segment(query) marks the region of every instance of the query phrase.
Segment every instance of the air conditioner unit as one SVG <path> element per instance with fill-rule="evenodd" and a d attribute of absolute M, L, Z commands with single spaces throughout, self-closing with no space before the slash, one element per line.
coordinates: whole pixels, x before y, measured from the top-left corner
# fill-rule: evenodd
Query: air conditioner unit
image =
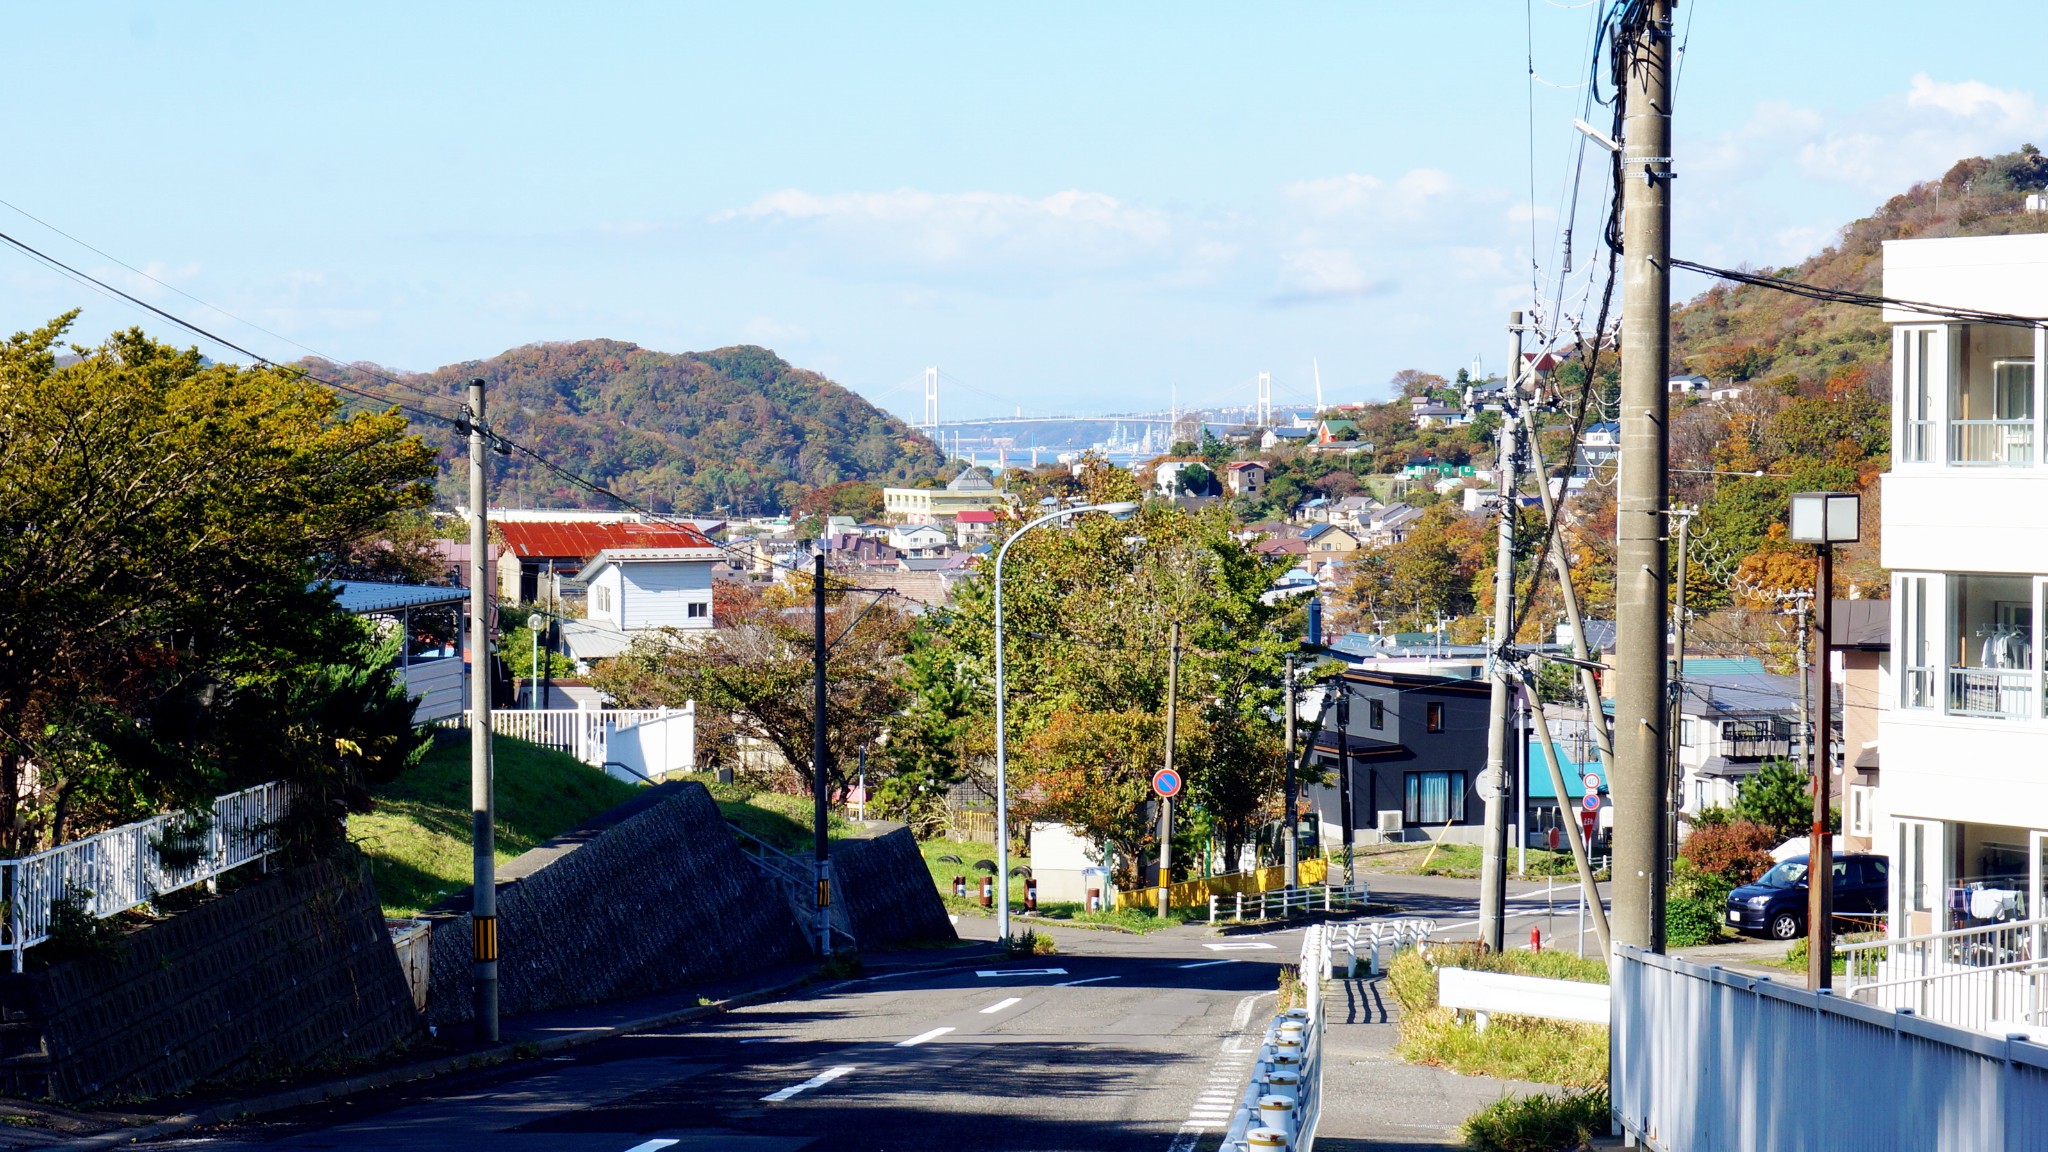
<path fill-rule="evenodd" d="M 1400 835 L 1403 830 L 1403 810 L 1379 810 L 1377 814 L 1377 830 L 1383 835 Z"/>

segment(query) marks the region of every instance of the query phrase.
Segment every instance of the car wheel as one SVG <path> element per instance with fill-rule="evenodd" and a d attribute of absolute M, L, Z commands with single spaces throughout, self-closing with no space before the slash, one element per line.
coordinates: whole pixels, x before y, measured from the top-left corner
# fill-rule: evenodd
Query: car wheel
<path fill-rule="evenodd" d="M 1803 935 L 1801 919 L 1795 912 L 1780 912 L 1771 917 L 1768 924 L 1768 930 L 1772 939 L 1790 941 Z"/>

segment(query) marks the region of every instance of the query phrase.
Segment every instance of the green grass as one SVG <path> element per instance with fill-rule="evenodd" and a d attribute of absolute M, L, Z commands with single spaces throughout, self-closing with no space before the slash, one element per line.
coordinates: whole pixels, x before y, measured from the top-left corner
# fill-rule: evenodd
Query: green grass
<path fill-rule="evenodd" d="M 348 834 L 368 855 L 376 888 L 388 916 L 410 916 L 471 885 L 470 747 L 466 740 L 437 742 L 424 761 L 379 791 L 374 812 L 348 817 Z M 496 858 L 500 864 L 606 810 L 634 797 L 636 787 L 613 779 L 570 756 L 501 735 L 493 741 L 496 812 Z"/>
<path fill-rule="evenodd" d="M 795 854 L 809 854 L 815 845 L 813 800 L 807 796 L 753 791 L 741 785 L 710 781 L 706 785 L 727 821 L 783 851 Z M 827 840 L 837 839 L 853 831 L 853 825 L 837 813 L 827 813 Z"/>
<path fill-rule="evenodd" d="M 1606 1090 L 1595 1088 L 1556 1095 L 1539 1094 L 1526 1096 L 1507 1095 L 1481 1109 L 1461 1124 L 1459 1133 L 1467 1148 L 1479 1152 L 1553 1152 L 1584 1147 L 1592 1137 L 1608 1133 L 1610 1105 Z"/>
<path fill-rule="evenodd" d="M 1558 951 L 1483 953 L 1471 945 L 1432 945 L 1427 957 L 1417 951 L 1404 952 L 1389 968 L 1388 987 L 1403 1008 L 1397 1052 L 1411 1062 L 1443 1066 L 1461 1073 L 1585 1088 L 1604 1087 L 1607 1082 L 1608 1029 L 1603 1026 L 1494 1014 L 1485 1033 L 1455 1020 L 1451 1011 L 1439 1006 L 1436 999 L 1436 967 L 1455 967 L 1605 984 L 1608 970 L 1598 961 Z"/>

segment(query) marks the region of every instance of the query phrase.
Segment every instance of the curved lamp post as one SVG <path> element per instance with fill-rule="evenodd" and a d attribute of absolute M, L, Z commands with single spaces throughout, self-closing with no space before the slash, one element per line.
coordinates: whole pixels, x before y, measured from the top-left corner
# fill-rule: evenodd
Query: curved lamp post
<path fill-rule="evenodd" d="M 1006 754 L 1006 725 L 1002 582 L 1003 564 L 1010 546 L 1031 529 L 1049 522 L 1090 512 L 1104 512 L 1120 518 L 1135 512 L 1138 505 L 1132 502 L 1113 502 L 1059 510 L 1029 521 L 1009 537 L 997 552 L 994 573 L 995 712 L 996 734 L 996 778 L 997 796 L 996 829 L 998 874 L 996 878 L 998 937 L 1006 941 L 1010 937 Z"/>

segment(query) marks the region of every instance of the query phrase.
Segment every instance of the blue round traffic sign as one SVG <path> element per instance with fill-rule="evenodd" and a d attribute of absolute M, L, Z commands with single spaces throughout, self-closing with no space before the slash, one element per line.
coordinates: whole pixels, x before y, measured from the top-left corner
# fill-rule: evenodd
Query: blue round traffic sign
<path fill-rule="evenodd" d="M 1155 792 L 1163 798 L 1170 798 L 1178 794 L 1182 786 L 1182 780 L 1178 772 L 1172 769 L 1161 768 L 1153 775 L 1151 783 Z"/>
<path fill-rule="evenodd" d="M 1600 798 L 1597 793 L 1589 792 L 1583 797 L 1582 804 L 1583 808 L 1588 812 L 1596 812 L 1601 806 Z"/>

